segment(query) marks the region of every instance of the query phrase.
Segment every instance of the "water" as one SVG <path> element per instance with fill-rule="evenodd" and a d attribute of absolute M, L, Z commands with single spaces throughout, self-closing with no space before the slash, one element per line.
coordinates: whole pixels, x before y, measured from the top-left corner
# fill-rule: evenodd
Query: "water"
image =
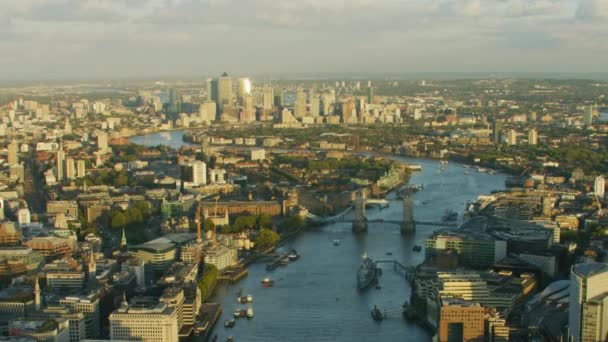
<path fill-rule="evenodd" d="M 280 267 L 273 271 L 266 271 L 263 264 L 255 264 L 250 267 L 248 276 L 235 285 L 225 285 L 218 287 L 213 300 L 222 304 L 224 312 L 214 331 L 222 342 L 230 334 L 238 341 L 428 341 L 432 338 L 425 330 L 404 320 L 397 314 L 379 323 L 372 321 L 370 310 L 376 305 L 383 310 L 398 309 L 410 294 L 410 286 L 386 264 L 380 281 L 381 289 L 371 288 L 362 294 L 357 291 L 355 276 L 363 252 L 375 259 L 395 259 L 406 265 L 416 265 L 423 261 L 423 252 L 412 252 L 412 246 L 423 245 L 424 240 L 437 228 L 418 226 L 415 237 L 403 238 L 398 226 L 385 223 L 370 224 L 368 234 L 353 235 L 349 223 L 337 223 L 316 230 L 303 233 L 282 248 L 294 248 L 302 255 L 299 260 L 285 267 Z M 424 184 L 424 189 L 416 194 L 414 202 L 414 211 L 417 221 L 439 221 L 445 209 L 452 209 L 462 212 L 467 201 L 476 199 L 477 195 L 503 188 L 505 176 L 482 174 L 451 162 L 445 171 L 440 171 L 438 161 L 411 159 L 399 157 L 395 159 L 421 164 L 424 171 L 413 173 L 411 184 Z M 254 298 L 253 308 L 255 316 L 252 320 L 238 319 L 235 327 L 229 330 L 223 327 L 224 320 L 231 319 L 235 309 L 242 306 L 236 302 L 236 293 L 240 288 L 244 294 L 252 294 Z M 389 194 L 390 206 L 385 209 L 368 209 L 367 214 L 369 219 L 401 220 L 402 214 L 402 203 Z M 146 139 L 138 137 L 131 140 L 135 142 L 147 141 L 150 145 L 167 144 L 174 146 L 180 145 L 183 132 L 174 131 L 168 135 L 154 134 Z M 261 281 L 266 276 L 276 281 L 273 288 L 262 288 Z M 341 240 L 340 246 L 332 246 L 333 239 Z M 468 169 L 472 175 L 464 174 Z"/>

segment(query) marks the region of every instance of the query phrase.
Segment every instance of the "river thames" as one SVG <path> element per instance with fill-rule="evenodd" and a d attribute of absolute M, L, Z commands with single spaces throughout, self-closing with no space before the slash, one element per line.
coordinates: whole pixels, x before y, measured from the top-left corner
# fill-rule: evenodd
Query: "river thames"
<path fill-rule="evenodd" d="M 280 267 L 273 271 L 266 271 L 264 264 L 251 264 L 248 276 L 235 285 L 222 285 L 218 287 L 212 300 L 222 304 L 223 313 L 214 331 L 222 342 L 230 335 L 236 341 L 430 341 L 431 337 L 425 330 L 415 324 L 407 322 L 398 314 L 388 318 L 379 323 L 372 320 L 370 310 L 376 305 L 383 310 L 398 309 L 410 295 L 410 288 L 407 282 L 387 265 L 380 280 L 381 289 L 371 288 L 364 293 L 357 292 L 355 275 L 364 252 L 374 259 L 394 259 L 407 266 L 420 264 L 424 258 L 424 252 L 414 252 L 411 247 L 424 244 L 425 238 L 439 228 L 418 226 L 415 236 L 407 237 L 400 236 L 399 226 L 385 223 L 371 223 L 366 234 L 353 235 L 350 223 L 336 223 L 302 233 L 281 248 L 294 248 L 301 254 L 301 258 L 288 266 Z M 397 160 L 422 165 L 422 171 L 413 173 L 410 184 L 424 184 L 424 189 L 415 195 L 414 212 L 417 221 L 439 221 L 446 209 L 456 210 L 461 215 L 467 202 L 476 199 L 478 195 L 504 188 L 505 175 L 480 173 L 456 163 L 451 163 L 442 171 L 439 162 L 433 160 L 392 157 Z M 224 320 L 231 319 L 235 309 L 242 306 L 236 302 L 236 293 L 240 290 L 245 294 L 253 295 L 254 318 L 237 320 L 235 327 L 230 329 L 223 327 Z M 183 145 L 182 138 L 184 131 L 174 131 L 130 138 L 133 143 L 152 145 L 164 144 L 176 148 Z M 402 203 L 389 194 L 390 207 L 383 209 L 373 208 L 367 210 L 367 219 L 402 220 Z M 262 288 L 261 281 L 265 276 L 276 280 L 273 288 Z M 332 245 L 335 238 L 341 241 L 339 246 Z"/>

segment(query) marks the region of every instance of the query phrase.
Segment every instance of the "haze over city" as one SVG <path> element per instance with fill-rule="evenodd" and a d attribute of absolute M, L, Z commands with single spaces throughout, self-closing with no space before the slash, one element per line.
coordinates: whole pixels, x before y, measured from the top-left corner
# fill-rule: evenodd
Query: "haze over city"
<path fill-rule="evenodd" d="M 151 77 L 187 77 L 216 74 L 226 70 L 234 74 L 261 75 L 286 75 L 336 73 L 487 72 L 526 72 L 571 73 L 603 71 L 608 47 L 605 43 L 608 30 L 608 2 L 603 0 L 304 0 L 287 1 L 253 0 L 21 0 L 3 1 L 0 16 L 0 72 L 5 80 L 32 80 Z"/>

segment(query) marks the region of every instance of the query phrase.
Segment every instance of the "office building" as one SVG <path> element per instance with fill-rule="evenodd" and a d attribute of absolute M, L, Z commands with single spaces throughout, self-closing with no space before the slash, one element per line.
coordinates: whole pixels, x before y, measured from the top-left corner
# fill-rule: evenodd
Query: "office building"
<path fill-rule="evenodd" d="M 319 116 L 320 114 L 320 108 L 321 104 L 320 99 L 318 96 L 313 96 L 310 100 L 310 115 L 314 117 L 315 116 Z"/>
<path fill-rule="evenodd" d="M 267 85 L 268 86 L 264 86 L 263 91 L 263 93 L 262 106 L 264 110 L 270 110 L 273 108 L 274 102 L 274 94 L 273 89 L 272 87 Z"/>
<path fill-rule="evenodd" d="M 68 296 L 60 299 L 59 304 L 80 313 L 84 314 L 85 334 L 86 338 L 93 339 L 99 337 L 101 328 L 100 307 L 100 300 L 96 293 L 91 293 L 86 295 Z"/>
<path fill-rule="evenodd" d="M 241 78 L 237 79 L 237 100 L 240 105 L 244 105 L 245 96 L 247 95 L 251 95 L 251 82 L 249 78 Z"/>
<path fill-rule="evenodd" d="M 261 148 L 255 148 L 250 151 L 250 157 L 251 161 L 258 161 L 266 159 L 265 153 L 265 149 Z"/>
<path fill-rule="evenodd" d="M 45 319 L 31 319 L 21 318 L 13 320 L 9 323 L 8 330 L 9 336 L 14 336 L 32 339 L 36 341 L 53 342 L 70 342 L 69 329 L 69 322 L 67 319 L 55 318 L 51 320 Z"/>
<path fill-rule="evenodd" d="M 484 341 L 485 325 L 484 309 L 480 304 L 463 300 L 456 298 L 443 297 L 439 299 L 440 303 L 439 308 L 439 322 L 438 337 L 440 342 L 462 341 L 465 342 Z"/>
<path fill-rule="evenodd" d="M 594 191 L 596 195 L 600 198 L 603 198 L 605 194 L 605 180 L 603 176 L 598 176 L 595 178 L 594 187 Z"/>
<path fill-rule="evenodd" d="M 219 113 L 223 113 L 225 107 L 232 107 L 232 100 L 233 96 L 232 91 L 232 81 L 230 77 L 229 77 L 227 73 L 223 73 L 219 78 L 217 82 L 218 82 L 218 92 L 217 99 L 218 109 Z"/>
<path fill-rule="evenodd" d="M 532 128 L 529 132 L 528 135 L 528 141 L 529 145 L 537 145 L 538 141 L 538 133 L 536 129 Z"/>
<path fill-rule="evenodd" d="M 85 160 L 78 160 L 77 163 L 77 175 L 76 173 L 77 178 L 82 178 L 86 176 L 86 167 Z"/>
<path fill-rule="evenodd" d="M 56 155 L 56 179 L 59 183 L 60 182 L 64 179 L 64 175 L 65 175 L 64 171 L 65 153 L 61 147 L 57 152 Z"/>
<path fill-rule="evenodd" d="M 75 161 L 73 158 L 69 157 L 65 159 L 65 171 L 66 179 L 68 180 L 72 180 L 76 179 L 76 174 Z"/>
<path fill-rule="evenodd" d="M 371 105 L 373 105 L 375 102 L 375 98 L 374 89 L 370 82 L 368 85 L 367 92 L 367 102 Z"/>
<path fill-rule="evenodd" d="M 300 118 L 306 116 L 307 113 L 306 108 L 306 94 L 303 90 L 299 89 L 296 94 L 296 97 L 294 107 L 294 115 L 296 118 Z"/>
<path fill-rule="evenodd" d="M 502 122 L 495 120 L 492 123 L 493 137 L 493 141 L 495 144 L 499 144 L 501 143 L 502 127 Z"/>
<path fill-rule="evenodd" d="M 515 130 L 512 129 L 508 131 L 507 141 L 508 145 L 516 145 L 517 143 L 517 134 Z"/>
<path fill-rule="evenodd" d="M 27 225 L 31 223 L 31 214 L 29 209 L 27 208 L 22 208 L 17 211 L 17 216 L 18 222 L 20 226 L 25 225 Z"/>
<path fill-rule="evenodd" d="M 604 341 L 608 340 L 608 293 L 607 289 L 608 279 L 608 264 L 602 263 L 584 263 L 572 266 L 570 277 L 569 334 L 569 341 L 578 342 L 587 342 Z"/>
<path fill-rule="evenodd" d="M 9 165 L 15 165 L 19 163 L 19 159 L 18 155 L 19 149 L 18 143 L 14 140 L 12 140 L 8 145 L 7 149 L 8 151 L 8 156 L 7 161 Z"/>
<path fill-rule="evenodd" d="M 593 106 L 586 106 L 584 110 L 583 119 L 584 126 L 585 125 L 592 125 L 593 123 Z"/>
<path fill-rule="evenodd" d="M 97 143 L 98 151 L 101 153 L 105 153 L 108 149 L 108 135 L 106 132 L 100 131 L 98 132 L 97 133 Z"/>
<path fill-rule="evenodd" d="M 144 261 L 147 267 L 152 270 L 163 271 L 167 269 L 176 259 L 176 246 L 174 243 L 161 238 L 134 246 L 130 246 L 130 250 L 135 256 Z"/>
<path fill-rule="evenodd" d="M 237 249 L 223 246 L 217 246 L 209 248 L 205 252 L 205 256 L 204 260 L 206 264 L 210 264 L 213 265 L 220 271 L 224 269 L 237 263 L 238 256 L 237 255 Z"/>
<path fill-rule="evenodd" d="M 201 121 L 208 124 L 216 120 L 217 114 L 217 106 L 216 102 L 212 102 L 208 101 L 201 104 L 200 103 L 199 110 L 199 116 Z"/>
<path fill-rule="evenodd" d="M 110 340 L 134 340 L 146 342 L 178 342 L 179 336 L 178 313 L 176 309 L 163 302 L 159 302 L 149 297 L 133 297 L 130 304 L 124 298 L 120 307 L 109 315 L 110 328 Z"/>
<path fill-rule="evenodd" d="M 69 342 L 78 342 L 86 339 L 86 334 L 85 317 L 83 313 L 74 310 L 58 304 L 50 304 L 41 312 L 35 315 L 36 317 L 45 318 L 60 318 L 69 321 Z"/>
<path fill-rule="evenodd" d="M 194 184 L 201 185 L 206 185 L 207 183 L 207 171 L 206 164 L 205 162 L 196 160 L 197 161 L 192 162 L 191 167 L 192 165 L 192 181 Z"/>
<path fill-rule="evenodd" d="M 214 103 L 218 101 L 218 79 L 208 78 L 207 81 L 207 101 L 210 102 L 214 102 Z"/>

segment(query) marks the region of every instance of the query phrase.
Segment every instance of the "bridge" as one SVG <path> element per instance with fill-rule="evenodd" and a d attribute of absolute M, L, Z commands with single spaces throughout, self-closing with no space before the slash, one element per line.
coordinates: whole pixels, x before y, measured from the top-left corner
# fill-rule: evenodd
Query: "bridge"
<path fill-rule="evenodd" d="M 390 202 L 385 199 L 368 199 L 362 191 L 357 192 L 356 198 L 353 205 L 348 207 L 342 212 L 336 215 L 329 217 L 322 217 L 309 213 L 306 218 L 311 222 L 318 224 L 329 224 L 339 222 L 346 222 L 351 223 L 353 232 L 364 232 L 368 230 L 368 225 L 371 224 L 383 223 L 399 225 L 402 233 L 405 234 L 414 233 L 417 226 L 442 227 L 457 227 L 456 222 L 446 222 L 418 221 L 414 220 L 413 205 L 413 194 L 422 188 L 414 186 L 403 190 L 403 221 L 393 220 L 376 219 L 368 220 L 365 213 L 368 205 L 378 205 L 381 207 L 388 207 Z M 353 208 L 355 211 L 354 219 L 345 219 L 345 217 Z"/>

